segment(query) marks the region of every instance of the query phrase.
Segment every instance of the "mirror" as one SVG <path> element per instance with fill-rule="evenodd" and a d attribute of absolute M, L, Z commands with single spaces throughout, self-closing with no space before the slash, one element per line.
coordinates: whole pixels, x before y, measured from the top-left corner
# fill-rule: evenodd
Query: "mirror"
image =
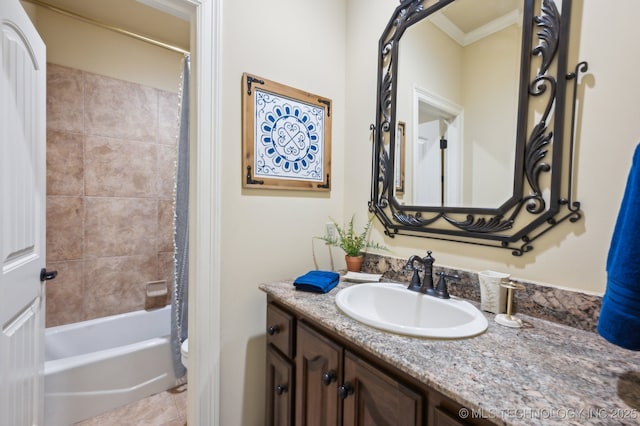
<path fill-rule="evenodd" d="M 495 0 L 491 1 L 459 0 L 407 28 L 398 47 L 398 58 L 396 112 L 397 122 L 407 122 L 405 138 L 409 143 L 404 151 L 406 192 L 395 195 L 401 203 L 411 205 L 466 207 L 494 207 L 511 196 L 514 167 L 522 19 L 522 0 Z M 502 176 L 500 180 L 492 179 L 496 175 Z"/>
<path fill-rule="evenodd" d="M 574 223 L 581 218 L 580 205 L 571 199 L 573 140 L 569 140 L 567 157 L 564 146 L 566 97 L 570 80 L 577 84 L 579 68 L 573 73 L 566 73 L 571 1 L 544 0 L 403 0 L 394 12 L 379 41 L 377 110 L 374 134 L 372 189 L 369 206 L 383 224 L 388 235 L 402 234 L 423 236 L 511 249 L 515 256 L 532 250 L 532 241 L 567 218 Z"/>

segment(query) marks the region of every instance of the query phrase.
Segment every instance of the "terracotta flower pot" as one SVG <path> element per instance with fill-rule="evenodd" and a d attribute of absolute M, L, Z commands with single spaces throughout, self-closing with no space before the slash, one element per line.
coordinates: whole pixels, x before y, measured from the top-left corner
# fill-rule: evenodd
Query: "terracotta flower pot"
<path fill-rule="evenodd" d="M 345 257 L 347 268 L 348 271 L 355 272 L 360 272 L 361 270 L 362 265 L 364 256 L 362 255 L 354 257 L 346 255 Z"/>

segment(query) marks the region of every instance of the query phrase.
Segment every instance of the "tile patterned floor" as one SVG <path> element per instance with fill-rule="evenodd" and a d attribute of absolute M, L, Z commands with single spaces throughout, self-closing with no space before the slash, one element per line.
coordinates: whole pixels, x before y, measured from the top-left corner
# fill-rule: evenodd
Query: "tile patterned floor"
<path fill-rule="evenodd" d="M 162 393 L 156 394 L 141 400 L 116 409 L 93 418 L 88 419 L 75 424 L 75 426 L 170 426 L 187 426 L 187 385 L 182 385 Z"/>

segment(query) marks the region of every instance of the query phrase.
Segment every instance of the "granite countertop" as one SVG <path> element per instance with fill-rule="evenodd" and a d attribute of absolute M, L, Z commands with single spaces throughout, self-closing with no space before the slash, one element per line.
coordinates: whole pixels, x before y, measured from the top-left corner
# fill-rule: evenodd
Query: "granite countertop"
<path fill-rule="evenodd" d="M 282 304 L 300 312 L 372 354 L 457 402 L 499 424 L 512 425 L 640 425 L 640 353 L 626 350 L 609 343 L 597 334 L 523 315 L 518 316 L 526 323 L 524 328 L 514 329 L 501 326 L 493 321 L 494 314 L 485 313 L 489 322 L 488 331 L 476 337 L 458 340 L 443 340 L 416 338 L 384 332 L 360 323 L 343 314 L 333 300 L 340 289 L 354 284 L 342 282 L 327 294 L 320 294 L 297 291 L 290 281 L 261 284 L 259 288 Z"/>

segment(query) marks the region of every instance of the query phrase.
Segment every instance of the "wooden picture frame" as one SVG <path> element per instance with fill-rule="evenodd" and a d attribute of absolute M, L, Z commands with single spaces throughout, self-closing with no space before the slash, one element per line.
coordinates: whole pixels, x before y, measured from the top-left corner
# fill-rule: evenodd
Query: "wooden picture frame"
<path fill-rule="evenodd" d="M 242 79 L 242 176 L 243 188 L 308 190 L 315 191 L 331 191 L 331 100 L 256 76 L 244 73 Z"/>
<path fill-rule="evenodd" d="M 405 178 L 405 149 L 406 137 L 405 133 L 406 129 L 406 123 L 402 121 L 398 121 L 396 132 L 395 155 L 395 174 L 394 178 L 396 194 L 404 194 Z"/>

